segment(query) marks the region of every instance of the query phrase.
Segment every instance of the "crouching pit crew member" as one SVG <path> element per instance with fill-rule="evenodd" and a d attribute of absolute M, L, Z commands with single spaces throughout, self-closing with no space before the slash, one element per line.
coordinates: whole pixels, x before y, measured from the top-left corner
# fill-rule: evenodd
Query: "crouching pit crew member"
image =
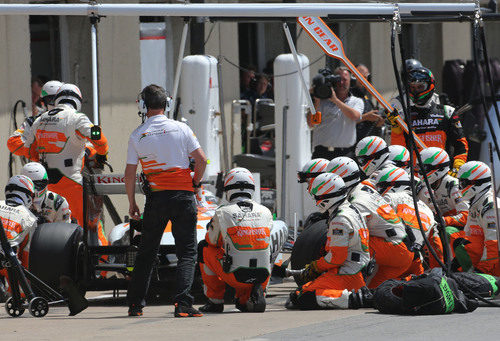
<path fill-rule="evenodd" d="M 421 173 L 426 173 L 439 209 L 447 226 L 453 226 L 462 231 L 467 221 L 469 207 L 467 202 L 463 199 L 459 186 L 459 182 L 457 178 L 449 175 L 450 169 L 450 158 L 447 152 L 443 149 L 436 147 L 429 147 L 420 152 L 424 168 Z M 417 189 L 419 198 L 427 204 L 430 208 L 434 210 L 427 188 L 423 183 L 420 183 Z"/>
<path fill-rule="evenodd" d="M 270 232 L 273 222 L 272 214 L 269 209 L 252 200 L 255 189 L 255 182 L 250 172 L 244 169 L 230 171 L 225 177 L 224 190 L 229 204 L 219 207 L 208 226 L 206 240 L 201 242 L 199 252 L 200 268 L 208 303 L 199 309 L 203 312 L 222 312 L 224 308 L 224 295 L 227 284 L 235 289 L 236 302 L 236 308 L 244 312 L 264 312 L 266 307 L 264 292 L 269 280 L 271 267 L 270 260 L 271 253 Z"/>
<path fill-rule="evenodd" d="M 470 271 L 473 267 L 483 273 L 495 276 L 500 276 L 500 262 L 498 249 L 497 224 L 496 216 L 500 213 L 495 211 L 495 199 L 499 205 L 500 200 L 494 196 L 491 179 L 491 170 L 487 165 L 479 161 L 469 161 L 462 166 L 458 173 L 458 177 L 463 196 L 465 200 L 470 200 L 470 207 L 466 225 L 464 229 L 465 237 L 456 239 L 452 244 L 457 260 L 461 267 L 462 271 Z"/>
<path fill-rule="evenodd" d="M 33 181 L 35 192 L 35 196 L 33 202 L 33 210 L 42 222 L 47 223 L 62 222 L 71 223 L 71 210 L 69 209 L 69 205 L 66 199 L 58 194 L 47 189 L 48 185 L 48 176 L 46 170 L 40 163 L 34 162 L 30 162 L 23 166 L 21 174 L 26 176 Z"/>
<path fill-rule="evenodd" d="M 162 236 L 166 225 L 170 220 L 175 243 L 177 260 L 176 278 L 175 317 L 192 317 L 203 316 L 200 312 L 192 307 L 193 299 L 190 292 L 194 276 L 197 252 L 196 235 L 197 212 L 193 187 L 199 188 L 205 169 L 207 160 L 194 133 L 186 124 L 169 119 L 165 115 L 168 99 L 165 89 L 156 85 L 149 85 L 143 89 L 139 96 L 138 103 L 140 113 L 148 118 L 132 133 L 129 140 L 127 162 L 125 173 L 125 183 L 129 204 L 129 216 L 135 220 L 140 220 L 140 211 L 135 200 L 136 169 L 139 161 L 149 185 L 143 216 L 143 228 L 138 252 L 127 294 L 129 309 L 128 316 L 140 316 L 145 305 L 145 299 L 149 286 L 154 262 L 157 257 Z M 189 156 L 195 160 L 194 177 L 190 177 Z"/>
<path fill-rule="evenodd" d="M 424 273 L 424 269 L 422 263 L 422 247 L 430 255 L 422 235 L 418 221 L 411 191 L 410 182 L 410 177 L 406 171 L 402 168 L 394 167 L 387 167 L 378 174 L 376 185 L 377 189 L 386 201 L 389 202 L 405 226 L 408 236 L 406 240 L 409 250 L 415 253 L 413 261 L 406 274 L 420 275 Z M 441 241 L 435 228 L 435 223 L 434 215 L 430 208 L 422 201 L 418 200 L 417 202 L 420 220 L 427 239 L 438 256 L 443 263 L 443 249 Z M 429 256 L 429 268 L 439 267 L 439 263 L 435 260 L 433 256 Z"/>
<path fill-rule="evenodd" d="M 369 288 L 374 288 L 386 280 L 398 277 L 404 273 L 411 264 L 413 255 L 407 248 L 404 242 L 406 235 L 405 228 L 401 221 L 394 210 L 382 197 L 377 191 L 365 182 L 361 182 L 360 176 L 361 172 L 357 164 L 352 159 L 345 157 L 340 157 L 332 159 L 328 166 L 328 171 L 341 176 L 345 184 L 349 201 L 361 214 L 364 219 L 370 235 L 370 244 L 369 242 L 370 255 L 375 259 L 376 264 L 370 276 L 365 279 Z"/>
<path fill-rule="evenodd" d="M 359 211 L 347 201 L 347 196 L 344 181 L 337 174 L 325 173 L 318 176 L 313 182 L 309 192 L 316 199 L 316 204 L 322 213 L 327 211 L 330 215 L 328 226 L 327 241 L 325 247 L 327 254 L 319 259 L 309 263 L 301 273 L 300 277 L 306 283 L 299 289 L 291 293 L 286 305 L 287 308 L 312 309 L 338 308 L 344 309 L 361 307 L 365 304 L 361 298 L 365 297 L 364 293 L 370 291 L 366 288 L 361 270 L 370 262 L 368 242 L 368 230 Z"/>
<path fill-rule="evenodd" d="M 29 249 L 30 233 L 37 227 L 37 217 L 29 210 L 31 209 L 35 193 L 33 182 L 28 177 L 21 175 L 15 175 L 9 179 L 5 188 L 5 201 L 0 201 L 0 217 L 8 240 L 12 247 L 17 250 L 18 257 L 22 265 L 27 268 L 29 261 Z M 1 267 L 3 254 L 0 246 L 0 299 L 5 295 L 3 281 L 1 277 L 7 278 L 7 271 Z"/>

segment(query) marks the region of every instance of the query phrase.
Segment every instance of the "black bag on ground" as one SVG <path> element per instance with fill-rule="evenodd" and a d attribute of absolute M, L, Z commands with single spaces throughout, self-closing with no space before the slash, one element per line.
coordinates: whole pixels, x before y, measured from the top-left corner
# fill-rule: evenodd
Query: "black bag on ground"
<path fill-rule="evenodd" d="M 453 278 L 461 285 L 466 287 L 475 293 L 483 297 L 494 297 L 500 293 L 500 280 L 491 275 L 475 273 L 468 273 L 458 272 L 453 274 Z M 464 293 L 467 297 L 471 298 L 475 298 L 469 291 L 465 290 Z"/>
<path fill-rule="evenodd" d="M 375 307 L 382 313 L 408 315 L 425 315 L 472 312 L 476 309 L 478 305 L 477 301 L 469 299 L 458 288 L 457 284 L 453 279 L 440 275 L 431 272 L 430 274 L 420 276 L 410 281 L 392 280 L 385 281 L 376 289 L 374 297 Z"/>

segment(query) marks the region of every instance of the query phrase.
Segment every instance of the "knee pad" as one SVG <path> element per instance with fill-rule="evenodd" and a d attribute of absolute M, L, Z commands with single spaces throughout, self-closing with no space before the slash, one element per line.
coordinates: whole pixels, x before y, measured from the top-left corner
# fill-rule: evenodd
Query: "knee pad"
<path fill-rule="evenodd" d="M 303 310 L 313 310 L 318 309 L 320 308 L 317 302 L 316 298 L 315 291 L 306 291 L 300 293 L 297 298 L 297 305 Z"/>

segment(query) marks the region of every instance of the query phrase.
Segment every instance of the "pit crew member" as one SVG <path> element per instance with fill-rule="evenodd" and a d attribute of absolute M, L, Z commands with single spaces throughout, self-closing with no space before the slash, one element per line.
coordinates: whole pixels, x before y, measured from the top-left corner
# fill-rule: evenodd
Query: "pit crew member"
<path fill-rule="evenodd" d="M 360 178 L 361 172 L 357 164 L 352 159 L 345 157 L 339 157 L 332 160 L 328 167 L 328 171 L 341 176 L 344 181 L 346 188 L 349 202 L 359 211 L 366 223 L 370 236 L 370 255 L 376 260 L 375 270 L 365 279 L 369 288 L 375 288 L 384 281 L 390 279 L 397 278 L 407 270 L 411 263 L 414 255 L 408 250 L 404 242 L 406 235 L 404 226 L 394 210 L 382 197 L 374 188 L 362 182 Z"/>
<path fill-rule="evenodd" d="M 338 309 L 357 308 L 364 305 L 353 298 L 363 296 L 365 284 L 361 270 L 369 263 L 370 257 L 368 243 L 368 231 L 360 212 L 348 202 L 345 184 L 340 176 L 330 173 L 324 173 L 315 178 L 309 192 L 313 196 L 320 211 L 329 213 L 327 240 L 325 247 L 327 254 L 319 259 L 312 262 L 305 267 L 300 276 L 303 281 L 308 282 L 299 289 L 292 292 L 286 304 L 286 308 L 315 309 Z"/>
<path fill-rule="evenodd" d="M 65 197 L 69 204 L 73 216 L 81 227 L 83 224 L 83 203 L 82 170 L 86 143 L 92 144 L 98 153 L 97 158 L 103 163 L 107 158 L 108 146 L 106 137 L 100 132 L 100 128 L 93 125 L 85 114 L 81 113 L 82 96 L 78 86 L 71 84 L 64 84 L 58 90 L 55 96 L 55 108 L 44 113 L 34 121 L 31 131 L 25 130 L 23 136 L 26 140 L 25 147 L 30 148 L 33 143 L 37 143 L 37 150 L 41 161 L 46 167 L 49 179 L 48 189 Z"/>
<path fill-rule="evenodd" d="M 273 221 L 272 213 L 265 207 L 252 200 L 255 189 L 255 182 L 249 171 L 239 171 L 230 171 L 226 176 L 224 182 L 224 190 L 228 204 L 218 208 L 207 228 L 206 240 L 200 244 L 199 251 L 200 268 L 208 303 L 198 309 L 203 312 L 222 312 L 224 308 L 224 295 L 227 284 L 235 289 L 236 307 L 239 311 L 264 312 L 266 307 L 264 292 L 270 277 L 271 267 L 270 260 L 271 252 L 270 237 Z"/>

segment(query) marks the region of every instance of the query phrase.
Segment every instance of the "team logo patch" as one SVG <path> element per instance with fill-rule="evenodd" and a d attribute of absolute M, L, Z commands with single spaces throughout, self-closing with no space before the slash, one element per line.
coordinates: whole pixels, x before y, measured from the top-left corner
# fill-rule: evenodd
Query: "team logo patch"
<path fill-rule="evenodd" d="M 339 229 L 333 229 L 332 232 L 333 235 L 343 235 L 343 230 Z"/>

